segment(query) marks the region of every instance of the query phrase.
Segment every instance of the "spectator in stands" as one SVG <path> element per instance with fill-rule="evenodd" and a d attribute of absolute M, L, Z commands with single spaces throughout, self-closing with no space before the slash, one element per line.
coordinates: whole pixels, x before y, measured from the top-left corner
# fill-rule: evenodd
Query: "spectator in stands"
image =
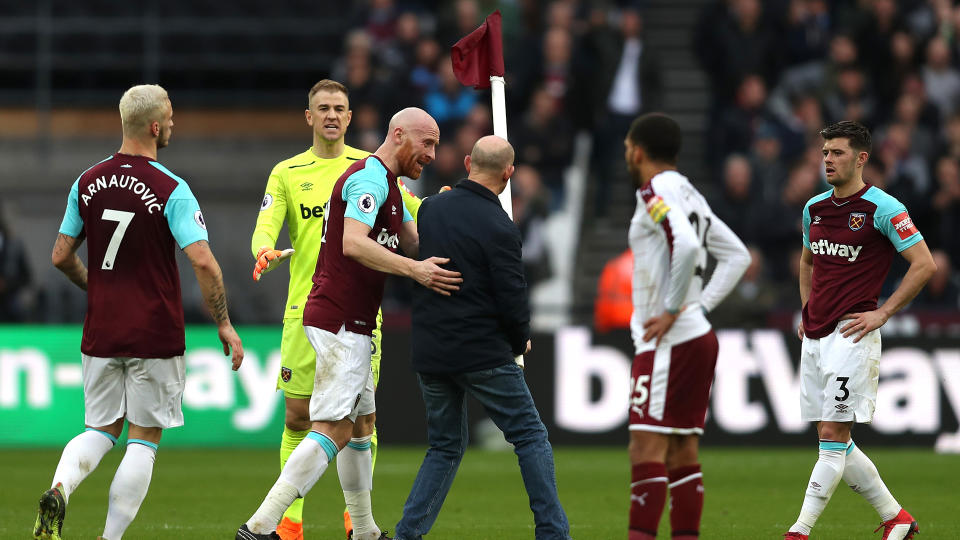
<path fill-rule="evenodd" d="M 597 164 L 595 180 L 592 184 L 596 189 L 594 210 L 597 216 L 606 215 L 610 186 L 617 178 L 626 183 L 626 176 L 620 161 L 623 138 L 633 120 L 641 113 L 658 110 L 662 107 L 662 83 L 658 57 L 643 39 L 643 21 L 638 11 L 624 8 L 619 17 L 619 32 L 615 33 L 603 26 L 594 26 L 584 39 L 584 52 L 577 77 L 579 84 L 574 91 L 584 105 L 570 111 L 574 116 L 581 115 L 577 123 L 594 132 L 593 162 Z"/>
<path fill-rule="evenodd" d="M 955 157 L 949 156 L 943 156 L 937 161 L 936 174 L 937 186 L 931 199 L 931 206 L 937 221 L 937 226 L 931 229 L 929 233 L 933 238 L 929 244 L 948 253 L 952 259 L 954 267 L 960 267 L 960 165 Z"/>
<path fill-rule="evenodd" d="M 937 108 L 942 119 L 948 119 L 957 109 L 957 102 L 960 97 L 960 72 L 951 66 L 950 51 L 945 40 L 938 37 L 931 40 L 927 46 L 926 63 L 922 69 L 922 76 L 928 98 Z"/>
<path fill-rule="evenodd" d="M 933 250 L 931 254 L 937 266 L 936 271 L 911 304 L 911 307 L 926 309 L 955 311 L 960 308 L 960 282 L 951 264 L 950 257 L 942 250 Z"/>
<path fill-rule="evenodd" d="M 366 11 L 367 15 L 365 30 L 372 39 L 378 48 L 383 47 L 394 39 L 396 31 L 397 19 L 397 15 L 393 0 L 370 0 L 369 5 Z"/>
<path fill-rule="evenodd" d="M 759 228 L 763 226 L 758 213 L 762 207 L 759 190 L 752 187 L 752 172 L 749 160 L 741 154 L 732 154 L 727 157 L 724 167 L 723 180 L 723 190 L 719 199 L 713 203 L 712 207 L 717 216 L 730 227 L 733 232 L 747 244 L 757 238 Z"/>
<path fill-rule="evenodd" d="M 755 128 L 763 122 L 776 122 L 765 106 L 766 96 L 766 86 L 762 77 L 756 74 L 750 74 L 743 78 L 737 90 L 735 103 L 723 111 L 712 137 L 712 143 L 707 151 L 713 154 L 711 161 L 717 165 L 721 164 L 725 156 L 734 153 L 746 154 L 750 150 L 755 134 Z"/>
<path fill-rule="evenodd" d="M 629 328 L 633 311 L 632 294 L 633 258 L 632 250 L 628 249 L 606 263 L 599 278 L 594 310 L 594 328 L 601 333 L 606 333 L 612 330 Z"/>
<path fill-rule="evenodd" d="M 410 72 L 410 83 L 421 99 L 426 93 L 435 89 L 440 86 L 440 78 L 438 74 L 439 62 L 441 58 L 441 52 L 439 44 L 433 39 L 426 38 L 419 41 L 416 48 L 415 62 Z"/>
<path fill-rule="evenodd" d="M 454 144 L 442 144 L 437 146 L 435 159 L 429 168 L 425 169 L 419 187 L 411 183 L 410 188 L 420 187 L 420 196 L 427 196 L 438 192 L 442 186 L 453 186 L 462 178 L 463 167 L 462 162 L 464 156 Z"/>
<path fill-rule="evenodd" d="M 345 137 L 347 145 L 369 152 L 375 151 L 382 141 L 383 130 L 379 111 L 377 107 L 369 103 L 365 103 L 355 107 L 350 124 L 350 128 Z"/>
<path fill-rule="evenodd" d="M 443 50 L 448 50 L 457 41 L 474 30 L 483 18 L 476 0 L 456 0 L 449 9 L 444 10 L 441 14 L 437 30 L 437 38 Z"/>
<path fill-rule="evenodd" d="M 864 72 L 858 65 L 852 63 L 841 66 L 837 74 L 835 88 L 828 90 L 824 99 L 824 110 L 827 122 L 832 123 L 844 120 L 856 121 L 871 127 L 876 113 L 876 100 L 871 89 L 868 85 Z"/>
<path fill-rule="evenodd" d="M 520 231 L 523 248 L 522 256 L 524 273 L 528 286 L 532 287 L 539 282 L 550 277 L 552 272 L 549 256 L 549 242 L 546 236 L 545 221 L 549 214 L 550 194 L 544 187 L 537 170 L 530 166 L 520 165 L 515 169 L 511 182 L 511 194 L 513 217 Z"/>
<path fill-rule="evenodd" d="M 517 154 L 517 162 L 531 166 L 536 169 L 551 195 L 551 205 L 554 210 L 561 207 L 564 202 L 564 172 L 570 163 L 573 149 L 573 129 L 567 117 L 558 113 L 552 98 L 543 86 L 534 91 L 529 108 L 516 125 L 510 129 L 511 139 Z"/>
<path fill-rule="evenodd" d="M 894 123 L 886 128 L 885 132 L 878 138 L 880 142 L 876 145 L 873 157 L 882 163 L 887 174 L 885 181 L 888 192 L 913 211 L 915 218 L 921 216 L 929 205 L 926 194 L 931 187 L 927 165 L 921 154 L 917 153 L 912 146 L 910 126 L 902 123 Z"/>
<path fill-rule="evenodd" d="M 743 328 L 763 328 L 768 326 L 768 317 L 773 308 L 778 305 L 779 290 L 766 275 L 765 260 L 762 252 L 755 246 L 749 246 L 748 250 L 751 257 L 751 262 L 740 281 L 723 302 L 710 312 L 709 318 L 714 327 Z"/>
<path fill-rule="evenodd" d="M 811 165 L 805 161 L 800 161 L 792 166 L 780 198 L 776 203 L 765 206 L 761 220 L 762 226 L 758 228 L 758 246 L 762 249 L 770 264 L 772 276 L 788 276 L 789 265 L 788 256 L 798 241 L 802 232 L 800 221 L 805 204 L 819 190 L 819 168 Z"/>
<path fill-rule="evenodd" d="M 873 0 L 868 5 L 870 10 L 854 30 L 856 39 L 862 62 L 867 68 L 873 79 L 879 81 L 889 76 L 893 58 L 891 47 L 892 38 L 898 31 L 905 30 L 902 19 L 898 15 L 898 7 L 895 0 Z"/>
<path fill-rule="evenodd" d="M 757 128 L 749 157 L 752 174 L 752 183 L 759 194 L 761 204 L 769 203 L 778 199 L 787 174 L 781 155 L 781 146 L 777 126 L 771 122 L 762 122 Z"/>
<path fill-rule="evenodd" d="M 13 235 L 1 214 L 0 217 L 0 322 L 21 322 L 27 320 L 30 302 L 31 282 L 31 272 L 25 246 L 22 241 Z"/>
<path fill-rule="evenodd" d="M 733 100 L 744 77 L 750 74 L 759 74 L 767 86 L 775 83 L 782 67 L 780 43 L 771 26 L 763 22 L 763 6 L 759 0 L 729 0 L 727 14 L 723 19 L 701 20 L 701 26 L 717 26 L 716 30 L 708 31 L 709 38 L 699 43 L 700 62 L 710 77 L 713 89 L 720 101 L 721 107 Z M 706 13 L 717 13 L 721 11 L 714 7 Z"/>
<path fill-rule="evenodd" d="M 820 139 L 819 132 L 823 124 L 823 115 L 819 100 L 813 94 L 797 94 L 792 97 L 790 115 L 783 120 L 782 153 L 786 161 L 791 161 L 797 158 L 814 142 L 819 146 Z"/>
<path fill-rule="evenodd" d="M 788 9 L 784 39 L 785 56 L 784 61 L 786 66 L 790 66 L 818 61 L 825 56 L 829 46 L 831 23 L 831 16 L 825 0 L 790 0 Z"/>
<path fill-rule="evenodd" d="M 890 108 L 901 91 L 905 79 L 915 71 L 917 66 L 916 40 L 906 31 L 896 31 L 890 38 L 889 46 L 888 63 L 880 76 L 873 71 L 869 71 L 871 78 L 876 89 L 879 100 L 880 109 Z M 866 66 L 871 70 L 873 66 Z"/>
<path fill-rule="evenodd" d="M 943 130 L 938 139 L 936 157 L 949 156 L 955 159 L 960 159 L 960 113 L 952 115 L 945 123 Z"/>
<path fill-rule="evenodd" d="M 440 83 L 439 87 L 427 92 L 424 98 L 425 109 L 437 122 L 442 132 L 450 132 L 467 116 L 477 100 L 477 95 L 473 89 L 461 85 L 454 74 L 450 58 L 447 54 L 441 59 L 438 67 Z"/>

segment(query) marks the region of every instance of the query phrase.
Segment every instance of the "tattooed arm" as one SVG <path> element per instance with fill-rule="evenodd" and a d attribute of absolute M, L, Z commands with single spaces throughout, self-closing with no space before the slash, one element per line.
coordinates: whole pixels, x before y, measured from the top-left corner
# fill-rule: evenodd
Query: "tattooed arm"
<path fill-rule="evenodd" d="M 55 267 L 65 274 L 71 281 L 83 290 L 87 290 L 87 281 L 88 273 L 87 269 L 76 252 L 83 241 L 83 236 L 78 237 L 74 237 L 59 233 L 54 246 L 52 254 L 52 261 Z"/>
<path fill-rule="evenodd" d="M 224 348 L 224 355 L 230 355 L 232 348 L 233 370 L 238 369 L 243 359 L 243 352 L 241 340 L 232 326 L 229 317 L 225 289 L 222 278 L 221 270 L 206 240 L 201 240 L 187 246 L 183 250 L 190 260 L 195 272 L 206 305 L 218 326 L 218 334 Z"/>

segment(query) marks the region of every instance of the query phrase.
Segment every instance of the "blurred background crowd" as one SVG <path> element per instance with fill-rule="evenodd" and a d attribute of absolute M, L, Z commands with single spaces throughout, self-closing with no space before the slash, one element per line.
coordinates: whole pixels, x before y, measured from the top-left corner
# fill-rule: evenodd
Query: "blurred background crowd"
<path fill-rule="evenodd" d="M 633 117 L 659 109 L 675 116 L 686 133 L 680 167 L 706 195 L 714 210 L 749 246 L 755 259 L 742 283 L 712 318 L 717 326 L 786 326 L 800 307 L 797 286 L 801 211 L 808 198 L 825 190 L 819 129 L 842 118 L 861 121 L 873 130 L 873 150 L 864 177 L 903 201 L 933 251 L 940 270 L 911 308 L 925 313 L 957 313 L 960 292 L 960 8 L 950 0 L 661 0 L 632 1 L 536 0 L 369 0 L 362 2 L 156 1 L 133 3 L 0 0 L 10 15 L 0 20 L 0 69 L 10 83 L 0 93 L 0 157 L 7 164 L 0 173 L 0 321 L 78 322 L 83 314 L 82 294 L 49 270 L 49 254 L 70 182 L 83 169 L 116 149 L 120 134 L 114 106 L 126 86 L 155 81 L 170 90 L 178 126 L 160 160 L 190 181 L 210 222 L 213 247 L 224 266 L 236 322 L 279 322 L 286 284 L 254 285 L 249 280 L 249 236 L 270 167 L 309 145 L 309 130 L 301 123 L 306 91 L 318 78 L 331 77 L 348 86 L 353 117 L 346 143 L 371 151 L 379 145 L 392 112 L 407 106 L 421 106 L 437 119 L 442 136 L 435 161 L 410 188 L 425 196 L 464 177 L 462 160 L 479 137 L 492 132 L 488 93 L 461 86 L 453 76 L 449 48 L 496 8 L 503 12 L 509 138 L 517 150 L 512 210 L 524 236 L 524 259 L 539 321 L 594 322 L 600 329 L 619 328 L 629 314 L 629 257 L 621 257 L 635 198 L 624 168 L 622 140 Z M 385 309 L 402 321 L 410 286 L 399 280 L 390 282 Z M 184 302 L 193 321 L 205 320 L 197 291 L 187 291 Z M 891 292 L 904 269 L 895 266 L 884 294 Z"/>

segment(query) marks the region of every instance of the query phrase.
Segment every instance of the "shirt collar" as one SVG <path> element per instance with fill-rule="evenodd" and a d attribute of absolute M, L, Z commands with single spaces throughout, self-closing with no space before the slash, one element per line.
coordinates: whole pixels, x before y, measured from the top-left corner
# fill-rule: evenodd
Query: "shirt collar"
<path fill-rule="evenodd" d="M 499 205 L 500 205 L 499 197 L 489 189 L 483 185 L 469 179 L 462 179 L 454 188 L 462 188 L 475 193 Z"/>

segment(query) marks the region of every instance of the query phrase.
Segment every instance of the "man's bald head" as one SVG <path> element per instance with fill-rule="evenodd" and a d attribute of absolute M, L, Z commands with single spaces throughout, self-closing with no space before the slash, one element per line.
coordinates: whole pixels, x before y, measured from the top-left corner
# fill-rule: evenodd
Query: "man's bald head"
<path fill-rule="evenodd" d="M 498 136 L 491 135 L 480 138 L 475 144 L 470 155 L 465 158 L 465 165 L 470 179 L 482 184 L 498 195 L 502 192 L 506 185 L 508 179 L 512 176 L 514 169 L 513 163 L 515 154 L 513 148 L 508 141 Z"/>
<path fill-rule="evenodd" d="M 422 109 L 415 107 L 408 107 L 397 112 L 391 119 L 389 123 L 388 131 L 392 134 L 397 127 L 401 128 L 404 132 L 415 131 L 432 131 L 440 132 L 437 123 L 431 115 Z"/>
<path fill-rule="evenodd" d="M 514 150 L 511 144 L 503 138 L 493 135 L 480 138 L 475 144 L 471 153 L 471 169 L 488 174 L 498 175 L 504 171 L 509 166 L 513 164 L 514 158 Z"/>

